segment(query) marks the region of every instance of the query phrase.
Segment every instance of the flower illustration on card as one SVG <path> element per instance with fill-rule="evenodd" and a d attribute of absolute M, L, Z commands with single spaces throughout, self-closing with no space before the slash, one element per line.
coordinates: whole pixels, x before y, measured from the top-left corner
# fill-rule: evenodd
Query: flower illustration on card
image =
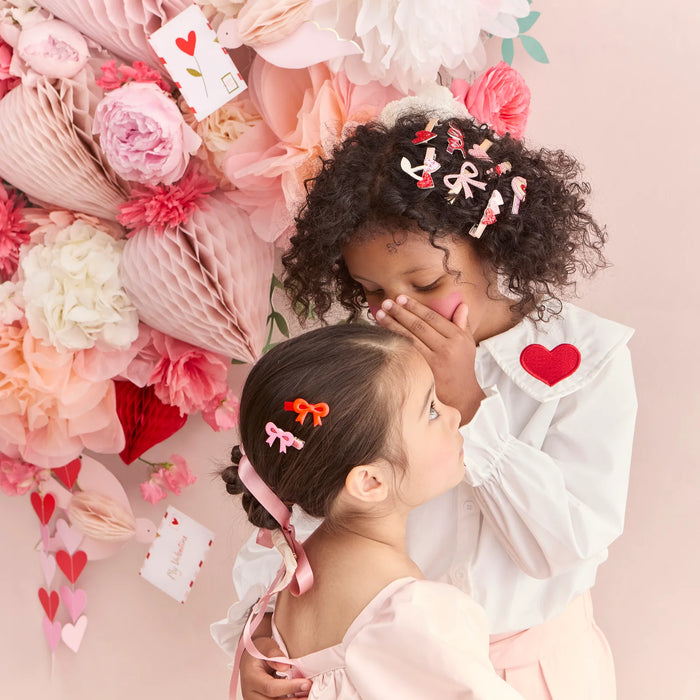
<path fill-rule="evenodd" d="M 203 75 L 201 68 L 195 54 L 197 40 L 197 36 L 195 30 L 190 30 L 186 38 L 180 37 L 176 38 L 175 42 L 178 48 L 184 53 L 190 56 L 194 59 L 198 69 L 190 68 L 186 68 L 188 73 L 193 76 L 202 78 L 204 86 L 205 93 L 208 97 L 208 92 L 206 84 L 206 80 Z"/>

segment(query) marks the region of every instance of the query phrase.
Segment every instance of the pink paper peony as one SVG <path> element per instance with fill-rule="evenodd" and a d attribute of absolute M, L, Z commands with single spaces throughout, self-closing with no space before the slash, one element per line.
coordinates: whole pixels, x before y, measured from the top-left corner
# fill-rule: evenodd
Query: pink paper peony
<path fill-rule="evenodd" d="M 22 495 L 28 491 L 40 480 L 43 472 L 42 468 L 30 463 L 26 462 L 21 459 L 14 459 L 3 454 L 0 454 L 0 489 L 9 496 Z"/>
<path fill-rule="evenodd" d="M 238 426 L 239 418 L 240 403 L 238 397 L 229 389 L 225 395 L 217 396 L 202 409 L 202 417 L 215 431 L 228 430 Z"/>
<path fill-rule="evenodd" d="M 150 185 L 136 186 L 132 189 L 129 201 L 121 205 L 118 221 L 133 231 L 128 235 L 133 235 L 135 229 L 151 227 L 157 235 L 162 235 L 166 227 L 175 227 L 188 221 L 195 209 L 202 207 L 210 192 L 217 186 L 195 170 L 191 170 L 178 182 L 171 185 Z"/>
<path fill-rule="evenodd" d="M 102 76 L 96 80 L 96 84 L 101 87 L 104 91 L 109 91 L 117 89 L 130 82 L 134 82 L 145 83 L 150 82 L 157 85 L 164 91 L 169 93 L 171 88 L 158 71 L 152 68 L 147 64 L 141 61 L 135 61 L 131 66 L 123 64 L 117 67 L 116 60 L 111 60 L 104 63 L 101 67 Z"/>
<path fill-rule="evenodd" d="M 85 65 L 89 56 L 87 43 L 82 34 L 67 23 L 55 19 L 40 22 L 22 30 L 17 46 L 17 52 L 22 60 L 34 71 L 50 79 L 62 79 L 74 77 Z"/>
<path fill-rule="evenodd" d="M 114 383 L 110 380 L 99 382 L 87 380 L 76 371 L 73 353 L 59 353 L 54 347 L 45 345 L 35 338 L 24 325 L 0 326 L 0 451 L 9 454 L 19 454 L 24 460 L 46 468 L 62 466 L 78 456 L 85 448 L 104 453 L 120 452 L 124 445 L 124 435 L 116 410 Z"/>
<path fill-rule="evenodd" d="M 201 146 L 201 139 L 185 122 L 175 103 L 158 87 L 152 83 L 133 82 L 107 93 L 97 106 L 93 126 L 93 133 L 99 134 L 101 147 L 112 168 L 125 179 L 152 185 L 159 183 L 170 184 L 183 176 L 191 155 Z"/>
<path fill-rule="evenodd" d="M 228 389 L 226 382 L 228 363 L 222 356 L 194 346 L 153 330 L 152 334 L 154 347 L 161 357 L 150 376 L 148 384 L 153 385 L 156 395 L 162 402 L 179 407 L 181 412 L 189 414 L 199 411 L 216 397 L 226 393 Z"/>
<path fill-rule="evenodd" d="M 18 196 L 11 190 L 6 189 L 0 181 L 0 282 L 9 280 L 17 270 L 19 257 L 19 249 L 21 245 L 29 241 L 28 229 L 23 219 L 22 213 L 24 204 L 22 198 Z"/>
<path fill-rule="evenodd" d="M 524 136 L 530 105 L 530 91 L 521 75 L 513 68 L 502 61 L 481 75 L 470 87 L 465 80 L 457 79 L 452 82 L 451 90 L 454 95 L 463 102 L 471 115 L 477 120 L 490 126 L 500 137 L 508 133 L 517 140 Z"/>

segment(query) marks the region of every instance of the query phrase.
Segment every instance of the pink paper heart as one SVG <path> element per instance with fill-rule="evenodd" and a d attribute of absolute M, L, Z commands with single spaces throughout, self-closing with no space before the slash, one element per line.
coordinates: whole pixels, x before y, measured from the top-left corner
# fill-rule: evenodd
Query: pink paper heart
<path fill-rule="evenodd" d="M 57 621 L 52 622 L 49 618 L 45 616 L 42 622 L 44 633 L 52 653 L 56 648 L 61 638 L 62 634 L 62 625 Z"/>
<path fill-rule="evenodd" d="M 67 622 L 63 627 L 60 635 L 64 642 L 72 651 L 77 652 L 81 644 L 87 625 L 87 617 L 83 614 L 74 625 Z"/>
<path fill-rule="evenodd" d="M 57 536 L 71 555 L 74 554 L 80 545 L 84 537 L 83 533 L 72 527 L 63 519 L 56 520 L 56 532 Z"/>
<path fill-rule="evenodd" d="M 40 530 L 43 547 L 43 551 L 46 552 L 50 551 L 50 546 L 51 542 L 49 530 L 48 526 L 44 524 L 40 525 Z"/>
<path fill-rule="evenodd" d="M 66 585 L 60 587 L 60 597 L 69 613 L 74 624 L 84 610 L 86 603 L 86 592 L 82 589 L 77 589 L 73 591 Z"/>
<path fill-rule="evenodd" d="M 46 585 L 50 587 L 52 581 L 55 575 L 56 569 L 56 562 L 54 557 L 42 551 L 39 554 L 40 558 L 40 562 Z"/>

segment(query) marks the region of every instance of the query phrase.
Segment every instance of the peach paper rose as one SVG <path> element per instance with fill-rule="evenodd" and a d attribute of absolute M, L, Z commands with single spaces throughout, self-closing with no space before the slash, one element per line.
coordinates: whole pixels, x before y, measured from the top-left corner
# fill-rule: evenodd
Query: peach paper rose
<path fill-rule="evenodd" d="M 463 102 L 471 115 L 477 120 L 490 126 L 500 137 L 508 133 L 517 140 L 524 136 L 530 105 L 530 91 L 521 75 L 514 69 L 502 61 L 483 74 L 470 86 L 465 80 L 457 79 L 452 82 L 451 90 L 454 95 Z"/>
<path fill-rule="evenodd" d="M 201 139 L 185 122 L 176 104 L 156 84 L 132 82 L 106 94 L 96 109 L 93 132 L 100 135 L 100 146 L 113 169 L 125 179 L 147 184 L 171 184 L 184 174 L 191 154 L 195 153 L 201 144 Z"/>

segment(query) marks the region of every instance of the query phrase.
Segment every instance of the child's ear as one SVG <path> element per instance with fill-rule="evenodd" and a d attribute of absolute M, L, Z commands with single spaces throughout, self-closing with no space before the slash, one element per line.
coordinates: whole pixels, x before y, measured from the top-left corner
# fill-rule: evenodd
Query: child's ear
<path fill-rule="evenodd" d="M 345 488 L 348 494 L 354 498 L 367 503 L 378 503 L 384 501 L 390 493 L 388 474 L 389 465 L 383 462 L 356 466 L 348 474 L 345 481 Z"/>

